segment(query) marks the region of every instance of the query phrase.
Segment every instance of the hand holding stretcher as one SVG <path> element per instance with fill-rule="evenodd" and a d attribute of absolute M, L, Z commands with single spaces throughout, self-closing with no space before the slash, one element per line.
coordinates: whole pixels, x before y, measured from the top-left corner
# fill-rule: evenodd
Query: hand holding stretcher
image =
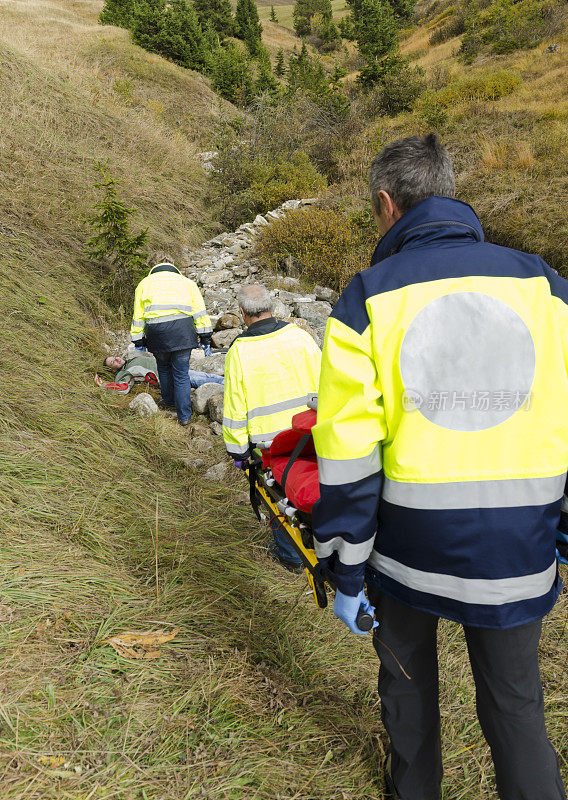
<path fill-rule="evenodd" d="M 336 587 L 320 567 L 314 548 L 311 514 L 312 509 L 319 496 L 319 483 L 317 462 L 311 430 L 316 421 L 316 412 L 311 409 L 293 416 L 292 428 L 277 435 L 268 448 L 261 453 L 255 450 L 247 468 L 249 480 L 251 505 L 260 519 L 259 508 L 263 508 L 271 519 L 277 518 L 284 533 L 302 561 L 316 603 L 321 609 L 328 605 L 327 586 L 334 591 Z M 361 631 L 369 631 L 373 626 L 373 617 L 361 606 L 357 615 L 356 622 Z"/>

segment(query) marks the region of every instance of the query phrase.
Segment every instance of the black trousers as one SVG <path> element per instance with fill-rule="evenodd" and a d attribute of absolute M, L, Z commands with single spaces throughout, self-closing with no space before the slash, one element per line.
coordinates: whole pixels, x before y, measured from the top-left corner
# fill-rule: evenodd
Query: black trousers
<path fill-rule="evenodd" d="M 543 694 L 538 661 L 538 646 L 542 625 L 541 620 L 503 631 L 463 626 L 476 689 L 476 704 L 478 719 L 493 756 L 499 797 L 503 800 L 566 800 L 556 754 L 546 734 Z M 391 743 L 391 776 L 400 800 L 439 800 L 442 772 L 437 649 L 437 617 L 408 607 L 390 597 L 369 589 L 369 600 L 376 607 L 379 624 L 374 636 L 374 646 L 381 661 L 378 686 L 382 709 L 382 719 Z M 400 664 L 410 676 L 410 680 L 403 674 Z"/>

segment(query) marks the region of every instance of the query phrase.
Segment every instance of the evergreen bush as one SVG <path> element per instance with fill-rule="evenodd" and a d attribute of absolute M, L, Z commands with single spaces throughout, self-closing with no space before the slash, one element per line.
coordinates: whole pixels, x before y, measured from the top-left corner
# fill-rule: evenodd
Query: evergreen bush
<path fill-rule="evenodd" d="M 249 58 L 239 47 L 233 44 L 229 44 L 218 51 L 216 62 L 213 69 L 213 88 L 222 97 L 238 106 L 247 106 L 251 101 L 254 95 L 254 81 Z"/>
<path fill-rule="evenodd" d="M 130 221 L 135 212 L 118 198 L 117 183 L 109 174 L 104 165 L 98 163 L 95 168 L 98 178 L 94 186 L 103 193 L 101 200 L 95 204 L 93 215 L 87 219 L 94 235 L 85 243 L 85 257 L 102 270 L 107 276 L 103 282 L 103 292 L 115 306 L 130 304 L 134 285 L 142 276 L 145 264 L 145 255 L 143 250 L 147 242 L 147 229 L 133 235 L 130 231 Z"/>
<path fill-rule="evenodd" d="M 201 26 L 204 31 L 209 26 L 222 37 L 232 35 L 234 31 L 234 23 L 232 15 L 232 8 L 230 0 L 193 0 L 193 7 L 198 17 Z"/>
<path fill-rule="evenodd" d="M 250 53 L 254 57 L 259 54 L 262 44 L 262 26 L 259 19 L 258 10 L 254 0 L 237 0 L 235 16 L 235 35 L 246 43 Z"/>
<path fill-rule="evenodd" d="M 103 25 L 114 25 L 129 29 L 133 23 L 136 7 L 136 0 L 105 0 L 104 6 L 99 16 L 99 23 Z"/>

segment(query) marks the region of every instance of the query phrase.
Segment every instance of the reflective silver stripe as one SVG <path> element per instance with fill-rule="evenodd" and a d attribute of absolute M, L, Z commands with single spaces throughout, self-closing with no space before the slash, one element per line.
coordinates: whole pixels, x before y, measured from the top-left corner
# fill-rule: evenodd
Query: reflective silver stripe
<path fill-rule="evenodd" d="M 385 556 L 373 550 L 369 562 L 375 569 L 408 587 L 417 591 L 449 598 L 465 603 L 485 605 L 500 605 L 539 597 L 547 593 L 553 585 L 556 575 L 556 560 L 545 571 L 531 575 L 497 579 L 476 579 L 423 571 L 412 568 Z"/>
<path fill-rule="evenodd" d="M 232 454 L 239 455 L 246 453 L 249 449 L 249 443 L 242 445 L 231 444 L 231 445 L 226 444 L 226 449 L 229 454 L 234 455 Z"/>
<path fill-rule="evenodd" d="M 295 398 L 252 409 L 248 412 L 248 419 L 280 412 L 290 410 L 307 404 L 309 398 L 313 396 L 311 392 L 309 395 L 305 395 Z"/>
<path fill-rule="evenodd" d="M 132 319 L 131 325 L 135 327 L 142 326 L 142 328 L 145 324 L 145 320 L 140 320 Z"/>
<path fill-rule="evenodd" d="M 189 305 L 182 305 L 175 303 L 169 303 L 167 304 L 153 304 L 145 307 L 144 312 L 146 313 L 167 310 L 176 310 L 182 313 L 189 314 L 193 314 L 193 307 Z"/>
<path fill-rule="evenodd" d="M 248 423 L 246 419 L 238 421 L 225 417 L 223 417 L 223 426 L 232 429 L 242 429 L 247 427 Z"/>
<path fill-rule="evenodd" d="M 563 474 L 558 476 L 537 478 L 437 483 L 409 483 L 385 479 L 382 497 L 389 502 L 406 508 L 436 510 L 476 508 L 500 508 L 530 506 L 540 506 L 554 503 L 562 497 L 567 475 Z"/>
<path fill-rule="evenodd" d="M 320 483 L 327 485 L 340 485 L 355 482 L 379 473 L 381 469 L 381 456 L 380 445 L 377 445 L 369 455 L 354 459 L 329 459 L 318 456 L 318 466 Z"/>
<path fill-rule="evenodd" d="M 361 543 L 355 544 L 349 542 L 339 536 L 325 542 L 319 542 L 314 536 L 314 547 L 316 555 L 319 559 L 329 557 L 333 552 L 337 552 L 341 562 L 346 565 L 355 565 L 363 563 L 368 559 L 373 547 L 375 536 Z"/>
<path fill-rule="evenodd" d="M 198 326 L 196 324 L 196 329 L 198 333 L 202 334 L 203 333 L 212 333 L 212 329 L 213 330 L 211 326 L 204 327 Z"/>
<path fill-rule="evenodd" d="M 281 432 L 287 429 L 283 429 L 272 432 L 252 435 L 250 438 L 253 443 L 259 443 L 267 441 L 271 441 L 277 435 Z"/>
<path fill-rule="evenodd" d="M 131 339 L 133 343 L 135 343 L 142 340 L 144 337 L 143 333 L 142 333 L 135 335 L 131 335 Z"/>
<path fill-rule="evenodd" d="M 188 316 L 183 313 L 179 314 L 166 315 L 156 318 L 146 319 L 146 325 L 154 325 L 166 322 L 178 320 Z"/>
<path fill-rule="evenodd" d="M 203 310 L 193 314 L 194 319 L 197 319 L 207 315 L 207 311 L 205 310 Z"/>

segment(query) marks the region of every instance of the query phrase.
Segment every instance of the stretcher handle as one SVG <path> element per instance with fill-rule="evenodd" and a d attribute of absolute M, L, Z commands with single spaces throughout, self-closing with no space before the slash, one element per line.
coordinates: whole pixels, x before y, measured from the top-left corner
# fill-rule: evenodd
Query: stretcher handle
<path fill-rule="evenodd" d="M 374 619 L 372 615 L 365 611 L 361 607 L 357 615 L 356 619 L 356 623 L 360 630 L 367 631 L 371 630 L 373 626 Z"/>

